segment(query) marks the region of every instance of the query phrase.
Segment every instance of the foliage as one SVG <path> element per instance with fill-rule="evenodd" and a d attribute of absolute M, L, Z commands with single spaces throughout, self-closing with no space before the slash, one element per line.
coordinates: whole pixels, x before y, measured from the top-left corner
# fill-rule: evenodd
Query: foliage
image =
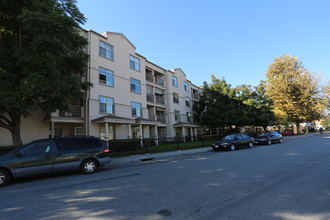
<path fill-rule="evenodd" d="M 327 115 L 323 121 L 322 120 L 321 125 L 325 127 L 325 129 L 328 129 L 326 130 L 330 129 L 330 115 Z"/>
<path fill-rule="evenodd" d="M 204 89 L 199 101 L 198 105 L 195 106 L 195 111 L 196 113 L 195 118 L 200 124 L 208 126 L 210 128 L 217 128 L 227 126 L 231 127 L 232 125 L 239 126 L 243 126 L 250 125 L 267 127 L 275 118 L 271 108 L 272 104 L 271 100 L 266 96 L 265 91 L 264 83 L 262 80 L 259 86 L 253 88 L 249 85 L 242 85 L 232 89 L 230 84 L 227 84 L 224 78 L 220 80 L 211 75 L 212 84 L 208 84 L 204 81 Z"/>
<path fill-rule="evenodd" d="M 298 125 L 302 122 L 307 121 L 312 121 L 321 118 L 322 109 L 324 109 L 324 102 L 319 84 L 319 80 L 315 74 L 309 71 L 303 66 L 301 61 L 294 57 L 286 55 L 282 55 L 282 56 L 275 58 L 272 64 L 270 64 L 266 72 L 267 83 L 266 86 L 267 95 L 274 101 L 274 113 L 283 120 L 294 122 Z"/>
<path fill-rule="evenodd" d="M 81 73 L 85 67 L 88 59 L 88 55 L 84 51 L 88 41 L 79 34 L 79 25 L 84 23 L 85 19 L 76 6 L 74 0 L 22 0 L 16 1 L 6 0 L 2 0 L 0 4 L 0 95 L 0 126 L 7 129 L 12 133 L 14 145 L 21 145 L 20 128 L 21 116 L 28 117 L 34 109 L 40 109 L 50 113 L 56 109 L 66 109 L 67 105 L 66 99 L 67 97 L 75 99 L 81 94 L 81 89 L 87 90 L 90 85 L 82 82 L 77 74 Z"/>

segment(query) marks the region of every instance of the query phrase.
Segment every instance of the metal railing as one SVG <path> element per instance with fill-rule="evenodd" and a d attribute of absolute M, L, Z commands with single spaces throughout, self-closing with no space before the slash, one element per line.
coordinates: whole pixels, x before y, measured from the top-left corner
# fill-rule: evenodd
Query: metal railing
<path fill-rule="evenodd" d="M 159 86 L 164 86 L 164 80 L 160 78 L 156 78 L 156 84 L 161 85 Z"/>
<path fill-rule="evenodd" d="M 165 100 L 163 96 L 157 96 L 156 94 L 156 103 L 161 104 L 165 104 Z"/>
<path fill-rule="evenodd" d="M 147 101 L 152 102 L 154 102 L 154 95 L 152 94 L 148 94 L 147 92 Z"/>
<path fill-rule="evenodd" d="M 146 74 L 146 80 L 152 82 L 153 82 L 153 76 L 150 74 Z"/>
<path fill-rule="evenodd" d="M 81 116 L 81 106 L 75 105 L 69 105 L 68 108 L 68 110 L 64 111 L 59 111 L 59 117 L 68 117 L 77 118 L 81 118 L 82 114 Z"/>

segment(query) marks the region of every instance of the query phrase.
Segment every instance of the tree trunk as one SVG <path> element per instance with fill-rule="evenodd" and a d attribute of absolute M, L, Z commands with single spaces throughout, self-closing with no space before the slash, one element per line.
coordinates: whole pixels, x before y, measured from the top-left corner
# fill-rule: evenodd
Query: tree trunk
<path fill-rule="evenodd" d="M 264 130 L 264 132 L 267 132 L 267 129 L 268 125 L 263 125 L 265 126 L 262 126 Z"/>
<path fill-rule="evenodd" d="M 298 122 L 296 122 L 297 132 L 299 134 L 301 134 L 300 127 L 300 123 Z"/>
<path fill-rule="evenodd" d="M 22 144 L 21 136 L 20 131 L 20 123 L 19 125 L 14 127 L 11 131 L 12 136 L 13 146 L 21 146 Z"/>

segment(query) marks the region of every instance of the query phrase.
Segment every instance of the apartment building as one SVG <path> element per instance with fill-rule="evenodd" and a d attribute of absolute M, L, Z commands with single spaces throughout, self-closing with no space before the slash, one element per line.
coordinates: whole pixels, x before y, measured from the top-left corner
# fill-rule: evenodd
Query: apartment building
<path fill-rule="evenodd" d="M 202 132 L 201 127 L 193 122 L 193 105 L 198 99 L 201 89 L 190 82 L 184 72 L 179 68 L 171 70 L 167 70 L 151 62 L 136 52 L 136 47 L 121 33 L 108 32 L 100 34 L 90 30 L 81 29 L 81 34 L 90 41 L 87 49 L 90 59 L 86 73 L 81 78 L 92 83 L 93 87 L 88 92 L 82 92 L 80 97 L 76 100 L 69 100 L 69 111 L 56 111 L 50 114 L 39 112 L 32 117 L 22 120 L 22 138 L 24 143 L 36 139 L 58 136 L 89 135 L 100 137 L 105 140 L 141 138 L 167 138 L 177 136 L 189 136 L 193 138 Z M 0 127 L 0 145 L 11 145 L 10 134 Z"/>

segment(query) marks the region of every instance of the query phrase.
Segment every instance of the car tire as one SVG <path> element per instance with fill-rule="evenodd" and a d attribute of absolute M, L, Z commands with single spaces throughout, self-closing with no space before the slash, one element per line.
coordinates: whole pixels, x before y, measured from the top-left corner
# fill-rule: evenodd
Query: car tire
<path fill-rule="evenodd" d="M 236 149 L 235 145 L 233 144 L 230 145 L 230 150 L 233 151 L 237 150 Z"/>
<path fill-rule="evenodd" d="M 283 143 L 283 139 L 281 137 L 279 140 L 280 145 L 281 144 Z"/>
<path fill-rule="evenodd" d="M 253 148 L 253 146 L 254 146 L 252 142 L 249 142 L 248 146 L 249 148 Z"/>
<path fill-rule="evenodd" d="M 7 185 L 10 181 L 12 177 L 11 178 L 11 174 L 8 171 L 4 169 L 0 169 L 0 187 Z"/>
<path fill-rule="evenodd" d="M 267 144 L 270 145 L 272 144 L 271 140 L 269 140 L 271 139 L 267 140 Z"/>
<path fill-rule="evenodd" d="M 96 160 L 92 159 L 88 159 L 84 161 L 83 162 L 81 165 L 81 171 L 85 174 L 92 174 L 96 172 L 98 167 L 98 164 Z"/>

